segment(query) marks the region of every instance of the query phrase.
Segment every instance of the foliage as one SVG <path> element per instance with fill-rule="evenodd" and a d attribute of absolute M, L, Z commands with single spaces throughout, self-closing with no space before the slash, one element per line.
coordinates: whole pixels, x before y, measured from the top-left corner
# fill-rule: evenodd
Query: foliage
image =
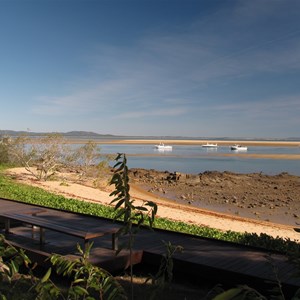
<path fill-rule="evenodd" d="M 79 175 L 79 180 L 82 180 L 86 178 L 92 178 L 95 187 L 99 187 L 99 183 L 103 183 L 103 180 L 98 180 L 100 179 L 107 178 L 107 182 L 105 184 L 109 184 L 110 176 L 109 179 L 107 175 L 109 167 L 109 162 L 115 158 L 113 156 L 108 154 L 104 155 L 101 154 L 101 150 L 99 146 L 93 141 L 88 141 L 87 143 L 73 150 L 71 164 L 75 167 L 76 171 Z"/>
<path fill-rule="evenodd" d="M 2 300 L 10 299 L 19 300 L 41 299 L 45 300 L 58 299 L 60 292 L 53 283 L 49 279 L 51 273 L 50 270 L 40 279 L 33 275 L 33 271 L 37 264 L 32 264 L 28 257 L 22 249 L 18 250 L 7 242 L 1 234 L 0 236 L 0 279 L 1 284 L 0 289 L 0 296 Z M 21 273 L 21 269 L 25 267 L 26 269 L 26 273 Z"/>
<path fill-rule="evenodd" d="M 109 195 L 115 197 L 111 202 L 111 204 L 115 204 L 115 209 L 117 213 L 114 218 L 116 220 L 122 219 L 124 226 L 120 228 L 117 234 L 122 235 L 130 234 L 129 243 L 127 249 L 132 247 L 132 241 L 133 243 L 132 235 L 136 233 L 139 229 L 141 225 L 144 225 L 148 222 L 150 228 L 152 228 L 157 210 L 157 206 L 154 202 L 150 201 L 145 201 L 140 205 L 135 205 L 135 200 L 131 198 L 129 191 L 130 189 L 128 173 L 127 160 L 125 154 L 119 154 L 116 158 L 117 163 L 114 166 L 114 172 L 110 184 L 115 184 L 115 190 Z M 133 228 L 133 224 L 138 225 Z M 122 161 L 118 160 L 122 159 Z"/>
<path fill-rule="evenodd" d="M 279 269 L 274 260 L 271 254 L 267 254 L 265 257 L 268 263 L 272 270 L 274 277 L 274 281 L 266 281 L 273 287 L 268 290 L 268 298 L 262 295 L 256 290 L 246 285 L 240 286 L 226 290 L 222 289 L 219 284 L 213 289 L 209 293 L 206 298 L 208 300 L 212 299 L 213 300 L 242 300 L 246 299 L 253 300 L 251 299 L 264 300 L 270 299 L 277 300 L 285 300 L 286 298 L 282 285 L 281 281 L 279 277 Z M 300 300 L 300 289 L 298 289 L 295 294 L 290 300 Z M 297 268 L 299 271 L 299 264 Z M 295 275 L 299 277 L 299 274 Z"/>
<path fill-rule="evenodd" d="M 116 158 L 116 163 L 114 166 L 114 172 L 110 184 L 115 184 L 115 190 L 109 195 L 116 197 L 111 202 L 111 204 L 115 204 L 115 209 L 117 212 L 113 220 L 117 220 L 121 219 L 123 222 L 123 226 L 116 232 L 117 236 L 124 236 L 128 235 L 127 245 L 121 245 L 117 252 L 119 252 L 125 249 L 129 249 L 130 263 L 131 287 L 133 287 L 132 278 L 133 274 L 132 253 L 135 234 L 137 233 L 140 227 L 148 222 L 150 228 L 152 228 L 157 210 L 157 205 L 151 201 L 145 201 L 140 205 L 135 205 L 135 200 L 131 198 L 129 191 L 130 189 L 128 171 L 126 155 L 119 153 Z M 133 298 L 133 289 L 130 294 Z"/>
<path fill-rule="evenodd" d="M 24 251 L 22 251 L 18 252 L 13 246 L 7 245 L 6 244 L 3 235 L 0 235 L 0 272 L 1 270 L 0 277 L 1 281 L 4 281 L 8 283 L 11 283 L 14 277 L 19 271 L 21 265 L 24 264 L 27 266 L 31 263 L 30 259 L 25 255 Z"/>
<path fill-rule="evenodd" d="M 72 260 L 60 255 L 55 254 L 51 256 L 50 260 L 52 264 L 56 269 L 57 274 L 66 276 L 72 279 L 67 294 L 67 299 L 106 299 L 110 300 L 119 299 L 126 299 L 126 297 L 123 289 L 106 270 L 92 265 L 88 260 L 91 248 L 93 244 L 92 243 L 83 251 L 78 243 L 77 249 L 81 256 L 80 258 Z"/>
<path fill-rule="evenodd" d="M 91 203 L 69 198 L 66 202 L 66 198 L 60 195 L 56 195 L 48 192 L 40 188 L 14 182 L 5 176 L 0 176 L 0 197 L 9 199 L 13 199 L 25 203 L 43 206 L 56 209 L 64 210 L 86 214 L 93 215 L 101 217 L 113 218 L 114 214 L 113 208 L 101 205 L 95 203 Z"/>
<path fill-rule="evenodd" d="M 101 158 L 100 149 L 95 142 L 89 141 L 84 145 L 77 148 L 72 148 L 68 146 L 66 140 L 60 134 L 50 134 L 42 138 L 31 139 L 26 135 L 13 139 L 9 139 L 9 142 L 5 144 L 7 153 L 10 153 L 9 157 L 9 161 L 22 166 L 38 180 L 47 180 L 56 173 L 56 172 L 61 166 L 69 167 L 74 165 L 78 168 L 80 167 L 82 172 L 81 177 L 86 176 L 89 170 L 93 166 L 97 166 L 96 170 L 100 173 L 101 169 L 107 165 L 107 160 L 111 158 L 109 156 L 99 162 L 100 158 Z M 0 144 L 0 163 L 1 161 L 1 142 Z"/>
<path fill-rule="evenodd" d="M 255 290 L 245 285 L 230 289 L 229 290 L 223 291 L 219 294 L 213 298 L 209 298 L 209 299 L 218 300 L 267 300 L 267 298 L 266 298 Z"/>
<path fill-rule="evenodd" d="M 57 134 L 50 134 L 45 137 L 40 138 L 35 140 L 31 140 L 26 136 L 21 136 L 13 140 L 12 141 L 9 148 L 10 152 L 11 158 L 10 160 L 19 164 L 25 168 L 29 172 L 38 180 L 47 180 L 53 175 L 54 175 L 58 168 L 59 167 L 67 163 L 71 159 L 70 152 L 62 136 Z"/>
<path fill-rule="evenodd" d="M 164 244 L 166 248 L 166 253 L 162 258 L 158 272 L 154 275 L 150 275 L 150 278 L 147 279 L 146 282 L 150 280 L 155 287 L 155 289 L 153 292 L 151 299 L 155 299 L 158 294 L 159 293 L 171 284 L 173 277 L 173 255 L 177 252 L 182 252 L 183 248 L 179 245 L 173 245 L 169 242 L 167 242 L 163 241 Z"/>
<path fill-rule="evenodd" d="M 2 164 L 6 164 L 10 162 L 9 159 L 9 150 L 10 138 L 7 136 L 0 136 L 0 163 Z"/>
<path fill-rule="evenodd" d="M 73 160 L 72 158 L 72 163 L 82 168 L 82 171 L 81 176 L 83 176 L 87 175 L 90 166 L 95 165 L 99 160 L 101 156 L 100 151 L 100 149 L 96 143 L 92 141 L 88 141 L 86 144 L 81 146 L 74 150 L 73 155 L 72 153 Z"/>
<path fill-rule="evenodd" d="M 89 300 L 96 299 L 102 300 L 127 299 L 123 289 L 118 283 L 107 271 L 95 266 L 88 262 L 89 255 L 92 244 L 83 251 L 78 244 L 77 249 L 81 255 L 80 258 L 73 260 L 68 259 L 63 256 L 55 254 L 50 257 L 50 261 L 52 265 L 41 278 L 36 277 L 32 271 L 35 266 L 35 263 L 31 269 L 31 262 L 22 249 L 18 250 L 7 242 L 1 234 L 0 237 L 0 278 L 1 282 L 0 289 L 0 299 L 4 300 L 9 299 L 19 300 L 30 299 L 44 300 L 59 299 L 75 299 Z M 60 276 L 68 277 L 70 280 L 70 287 L 66 289 L 58 289 L 50 279 L 53 267 Z M 21 266 L 25 267 L 23 274 L 20 272 Z"/>

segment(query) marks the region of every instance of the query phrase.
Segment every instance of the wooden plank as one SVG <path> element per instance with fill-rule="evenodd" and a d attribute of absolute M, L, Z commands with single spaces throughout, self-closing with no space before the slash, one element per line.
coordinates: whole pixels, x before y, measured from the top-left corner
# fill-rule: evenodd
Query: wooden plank
<path fill-rule="evenodd" d="M 5 213 L 1 213 L 2 217 L 6 218 L 5 223 L 5 233 L 8 234 L 10 227 L 10 220 L 20 221 L 31 225 L 40 227 L 40 243 L 43 244 L 45 243 L 45 229 L 47 229 L 70 235 L 84 239 L 86 247 L 88 244 L 90 239 L 96 238 L 108 234 L 112 234 L 112 249 L 116 250 L 118 246 L 118 242 L 116 234 L 115 234 L 118 229 L 115 227 L 107 226 L 92 228 L 92 232 L 64 226 L 56 222 L 48 220 L 32 215 L 33 216 L 7 212 Z"/>
<path fill-rule="evenodd" d="M 243 280 L 251 280 L 251 284 L 255 279 L 263 283 L 265 279 L 274 279 L 266 262 L 264 264 L 264 256 L 268 253 L 254 248 L 236 245 L 231 243 L 212 240 L 194 236 L 160 230 L 150 231 L 142 228 L 135 240 L 134 248 L 144 250 L 143 257 L 150 257 L 149 264 L 153 263 L 151 255 L 157 258 L 158 265 L 162 256 L 166 251 L 163 241 L 170 242 L 174 245 L 181 245 L 184 249 L 183 253 L 174 255 L 174 267 L 181 271 L 185 271 L 193 276 L 197 274 L 206 276 L 206 272 L 209 272 L 212 278 L 216 277 L 226 276 Z M 71 227 L 78 228 L 78 223 L 83 227 L 90 228 L 94 227 L 98 229 L 108 230 L 112 227 L 119 227 L 116 224 L 112 225 L 110 221 L 95 217 L 51 209 L 47 209 L 47 214 L 38 217 L 42 219 L 45 218 L 56 219 L 55 222 L 61 225 L 67 224 Z M 289 278 L 288 274 L 296 268 L 284 261 L 285 256 L 279 255 L 275 257 L 275 263 L 278 261 L 282 284 L 291 287 L 300 286 L 299 279 Z M 66 243 L 73 238 L 57 234 L 53 231 L 49 237 L 48 243 L 44 245 L 44 250 L 51 251 L 51 244 L 57 247 L 64 243 L 65 252 L 71 251 L 73 245 L 76 245 L 76 240 Z M 9 208 L 13 208 L 19 211 L 24 210 L 27 204 L 20 204 L 15 202 Z M 105 255 L 100 250 L 95 252 L 96 256 Z M 96 240 L 94 246 L 96 247 L 101 244 L 101 240 Z M 4 212 L 8 208 L 5 204 L 6 208 L 0 211 Z M 3 202 L 0 199 L 0 208 Z M 97 260 L 97 256 L 92 258 Z M 32 205 L 27 206 L 32 208 Z M 107 243 L 107 238 L 104 242 Z"/>
<path fill-rule="evenodd" d="M 106 228 L 105 226 L 101 227 L 91 228 L 91 231 L 87 231 L 72 227 L 65 226 L 53 221 L 44 219 L 40 217 L 25 215 L 20 214 L 16 213 L 2 213 L 1 216 L 17 221 L 19 221 L 33 225 L 56 231 L 83 238 L 88 239 L 99 237 L 109 233 L 114 233 L 118 230 L 116 227 L 112 227 Z"/>

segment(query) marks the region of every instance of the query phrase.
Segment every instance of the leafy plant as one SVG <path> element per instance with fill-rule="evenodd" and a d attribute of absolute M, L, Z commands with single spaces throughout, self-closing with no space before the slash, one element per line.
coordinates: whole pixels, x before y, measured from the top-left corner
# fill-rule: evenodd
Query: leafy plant
<path fill-rule="evenodd" d="M 33 275 L 33 271 L 37 265 L 32 263 L 31 261 L 22 249 L 17 249 L 11 245 L 8 241 L 5 240 L 3 235 L 0 235 L 0 280 L 1 284 L 0 291 L 0 300 L 12 299 L 16 300 L 35 299 L 41 299 L 46 300 L 57 299 L 61 293 L 50 280 L 51 269 L 50 268 L 41 280 Z M 22 273 L 20 269 L 25 269 L 26 271 Z"/>
<path fill-rule="evenodd" d="M 93 244 L 92 243 L 83 251 L 78 244 L 77 249 L 80 255 L 78 259 L 72 260 L 61 255 L 53 254 L 49 259 L 52 265 L 40 279 L 32 273 L 37 264 L 32 264 L 30 260 L 22 249 L 19 250 L 12 246 L 0 235 L 0 300 L 12 299 L 17 300 L 32 299 L 41 300 L 64 299 L 70 300 L 75 299 L 89 300 L 96 299 L 102 300 L 127 299 L 123 289 L 113 276 L 103 269 L 92 265 L 88 260 L 91 248 Z M 59 275 L 70 278 L 70 286 L 66 289 L 60 289 L 54 285 L 50 278 L 53 266 Z M 24 268 L 23 273 L 20 272 L 22 266 Z"/>
<path fill-rule="evenodd" d="M 246 285 L 242 285 L 244 286 L 241 286 L 224 291 L 212 299 L 213 300 L 267 300 L 267 298 L 262 295 L 254 289 L 251 288 Z"/>
<path fill-rule="evenodd" d="M 155 290 L 153 292 L 151 299 L 155 299 L 158 293 L 160 292 L 171 284 L 173 277 L 173 255 L 177 252 L 181 252 L 183 251 L 183 247 L 179 245 L 172 245 L 171 242 L 167 242 L 163 241 L 164 244 L 166 248 L 166 252 L 164 256 L 162 258 L 158 272 L 153 276 L 152 274 L 146 281 L 147 282 L 151 280 L 153 286 L 154 285 L 155 286 Z"/>
<path fill-rule="evenodd" d="M 3 235 L 0 235 L 0 271 L 1 281 L 4 281 L 8 283 L 11 283 L 14 277 L 19 271 L 21 265 L 23 265 L 27 266 L 31 263 L 30 259 L 26 256 L 23 250 L 18 251 L 15 247 L 11 246 L 8 242 L 6 242 Z"/>
<path fill-rule="evenodd" d="M 106 299 L 110 300 L 119 299 L 127 299 L 123 289 L 112 276 L 105 270 L 99 267 L 93 266 L 88 260 L 91 248 L 94 243 L 90 243 L 88 247 L 83 251 L 78 243 L 77 245 L 77 249 L 81 256 L 80 258 L 71 260 L 61 255 L 55 254 L 51 256 L 50 260 L 53 266 L 55 267 L 57 274 L 71 278 L 71 283 L 67 293 L 67 299 L 84 299 L 88 300 L 95 299 Z"/>
<path fill-rule="evenodd" d="M 262 295 L 256 290 L 246 285 L 239 286 L 228 290 L 224 290 L 218 285 L 208 293 L 215 296 L 211 297 L 207 294 L 206 300 L 242 300 L 246 299 L 253 300 L 251 299 L 258 300 L 265 300 L 270 299 L 285 300 L 286 298 L 285 294 L 283 290 L 281 281 L 279 277 L 279 269 L 271 255 L 272 254 L 265 255 L 265 257 L 268 264 L 271 268 L 274 275 L 274 281 L 268 281 L 266 282 L 272 285 L 272 289 L 268 290 L 268 298 Z M 300 289 L 298 289 L 295 294 L 290 300 L 300 300 Z M 297 267 L 299 271 L 299 264 Z"/>
<path fill-rule="evenodd" d="M 50 134 L 45 137 L 32 141 L 26 136 L 21 136 L 17 138 L 12 140 L 9 146 L 10 160 L 19 164 L 22 166 L 38 180 L 47 180 L 53 175 L 54 175 L 58 168 L 63 165 L 71 159 L 70 152 L 62 136 L 57 134 Z"/>
<path fill-rule="evenodd" d="M 118 251 L 119 252 L 125 249 L 129 249 L 130 263 L 131 287 L 133 288 L 133 267 L 132 258 L 134 238 L 140 227 L 148 222 L 150 228 L 152 228 L 157 210 L 157 205 L 151 201 L 145 201 L 140 205 L 135 205 L 135 200 L 130 197 L 130 189 L 128 171 L 126 155 L 119 153 L 116 158 L 116 163 L 114 166 L 114 172 L 110 184 L 115 184 L 115 190 L 109 195 L 116 197 L 110 202 L 115 205 L 116 214 L 114 220 L 123 220 L 123 226 L 118 230 L 117 235 L 118 237 L 123 236 L 129 236 L 126 245 L 121 245 Z M 131 295 L 133 298 L 133 290 L 131 291 Z"/>
<path fill-rule="evenodd" d="M 271 268 L 275 278 L 275 285 L 271 291 L 276 297 L 278 299 L 284 300 L 285 298 L 283 291 L 281 282 L 279 276 L 278 267 L 275 262 L 271 255 L 272 254 L 269 254 L 265 256 L 266 259 Z M 273 283 L 272 281 L 271 283 Z"/>
<path fill-rule="evenodd" d="M 8 163 L 10 162 L 9 157 L 9 144 L 11 143 L 11 139 L 7 136 L 0 136 L 0 163 Z"/>

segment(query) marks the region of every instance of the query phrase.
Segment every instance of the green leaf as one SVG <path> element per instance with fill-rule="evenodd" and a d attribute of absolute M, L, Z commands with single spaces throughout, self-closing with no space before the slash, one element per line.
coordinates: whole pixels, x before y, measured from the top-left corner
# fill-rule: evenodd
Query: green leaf
<path fill-rule="evenodd" d="M 240 299 L 244 299 L 242 298 L 235 298 L 243 292 L 243 289 L 241 288 L 233 288 L 226 291 L 216 296 L 213 300 L 229 300 L 233 299 L 237 300 Z"/>
<path fill-rule="evenodd" d="M 51 273 L 51 270 L 53 269 L 49 268 L 48 270 L 41 280 L 42 283 L 46 282 L 50 277 Z"/>
<path fill-rule="evenodd" d="M 85 281 L 84 279 L 80 278 L 77 279 L 72 282 L 73 284 L 77 284 Z"/>
<path fill-rule="evenodd" d="M 119 201 L 115 206 L 115 210 L 116 210 L 126 201 L 123 199 Z"/>
<path fill-rule="evenodd" d="M 135 209 L 142 211 L 148 211 L 146 207 L 142 206 L 136 206 Z"/>
<path fill-rule="evenodd" d="M 89 295 L 88 291 L 82 287 L 80 286 L 75 286 L 74 285 L 73 290 L 77 295 L 82 295 L 80 296 L 85 295 Z"/>
<path fill-rule="evenodd" d="M 11 261 L 10 266 L 11 270 L 13 274 L 18 272 L 19 269 L 17 264 L 13 261 Z"/>

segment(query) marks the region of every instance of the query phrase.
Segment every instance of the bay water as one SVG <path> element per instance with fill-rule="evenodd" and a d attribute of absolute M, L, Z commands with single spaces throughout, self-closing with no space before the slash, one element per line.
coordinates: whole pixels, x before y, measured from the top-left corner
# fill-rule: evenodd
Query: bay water
<path fill-rule="evenodd" d="M 190 145 L 174 145 L 172 151 L 158 151 L 153 145 L 137 144 L 102 144 L 100 147 L 101 154 L 112 154 L 123 153 L 127 154 L 128 168 L 136 168 L 153 169 L 162 171 L 177 172 L 196 174 L 208 171 L 229 171 L 239 173 L 257 173 L 262 172 L 263 174 L 274 175 L 284 172 L 294 175 L 300 176 L 300 159 L 282 159 L 250 158 L 239 154 L 244 153 L 235 153 L 227 146 L 219 146 L 218 148 L 210 149 L 204 148 L 200 146 Z M 253 146 L 248 148 L 247 154 L 300 154 L 300 147 L 266 147 Z M 231 153 L 230 157 L 225 155 Z"/>

